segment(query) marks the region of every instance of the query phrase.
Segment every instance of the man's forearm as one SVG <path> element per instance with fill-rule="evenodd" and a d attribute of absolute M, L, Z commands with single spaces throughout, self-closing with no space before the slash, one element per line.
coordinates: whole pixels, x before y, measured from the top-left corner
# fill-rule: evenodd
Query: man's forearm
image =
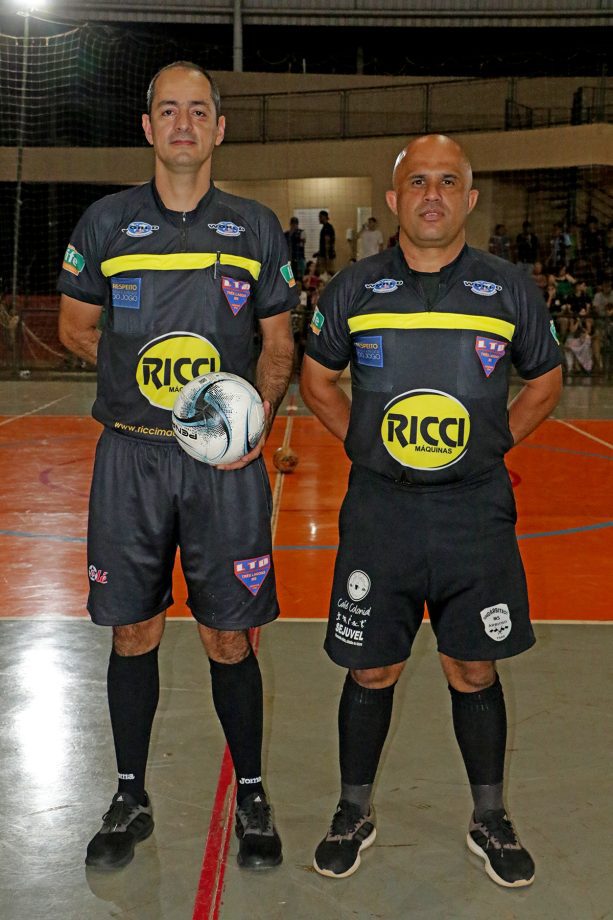
<path fill-rule="evenodd" d="M 561 390 L 561 373 L 559 368 L 545 376 L 551 376 L 551 385 L 546 388 L 526 384 L 520 391 L 510 405 L 509 410 L 509 426 L 514 439 L 514 443 L 518 444 L 540 425 L 545 420 L 556 405 L 559 399 Z"/>
<path fill-rule="evenodd" d="M 263 400 L 268 400 L 272 406 L 268 425 L 269 431 L 277 410 L 287 391 L 293 368 L 294 357 L 293 342 L 288 340 L 287 344 L 266 347 L 262 350 L 256 366 L 255 385 Z"/>
<path fill-rule="evenodd" d="M 77 335 L 73 332 L 64 331 L 60 330 L 60 337 L 62 342 L 69 351 L 93 365 L 97 365 L 97 353 L 100 336 L 100 331 L 95 328 L 84 331 L 80 331 Z"/>

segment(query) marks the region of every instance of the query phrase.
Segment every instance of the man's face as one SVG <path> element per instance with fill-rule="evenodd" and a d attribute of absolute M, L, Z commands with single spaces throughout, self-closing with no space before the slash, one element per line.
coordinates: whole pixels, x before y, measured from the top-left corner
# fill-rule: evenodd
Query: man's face
<path fill-rule="evenodd" d="M 320 213 L 319 216 L 319 222 L 322 224 L 326 223 L 327 219 L 326 215 L 322 213 Z"/>
<path fill-rule="evenodd" d="M 156 156 L 170 171 L 179 172 L 196 171 L 211 158 L 214 148 L 223 142 L 225 123 L 223 116 L 217 119 L 208 79 L 198 71 L 177 67 L 164 72 L 157 78 L 150 115 L 143 115 L 142 124 L 147 139 L 154 147 Z"/>
<path fill-rule="evenodd" d="M 374 231 L 377 227 L 377 223 L 376 219 L 372 218 L 369 218 L 367 224 L 368 222 L 368 228 L 370 231 Z"/>
<path fill-rule="evenodd" d="M 419 249 L 446 248 L 463 239 L 465 219 L 477 203 L 478 192 L 470 187 L 471 179 L 470 169 L 460 148 L 448 139 L 433 136 L 421 139 L 408 146 L 405 157 L 396 165 L 393 190 L 386 193 L 387 202 L 393 213 L 397 215 L 400 226 L 400 240 L 402 245 L 403 237 Z"/>

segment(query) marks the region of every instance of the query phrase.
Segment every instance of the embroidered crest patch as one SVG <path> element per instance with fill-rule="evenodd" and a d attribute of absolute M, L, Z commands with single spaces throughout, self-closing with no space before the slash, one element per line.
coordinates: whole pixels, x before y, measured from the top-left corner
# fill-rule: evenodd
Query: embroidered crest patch
<path fill-rule="evenodd" d="M 475 349 L 478 355 L 487 378 L 492 374 L 499 359 L 504 356 L 507 343 L 492 339 L 486 338 L 481 336 L 477 336 L 475 342 Z"/>
<path fill-rule="evenodd" d="M 250 292 L 250 283 L 233 279 L 228 277 L 222 276 L 222 289 L 229 305 L 235 317 L 248 299 Z"/>
<path fill-rule="evenodd" d="M 271 568 L 271 559 L 270 555 L 266 555 L 247 559 L 234 561 L 234 574 L 255 597 L 260 588 Z"/>

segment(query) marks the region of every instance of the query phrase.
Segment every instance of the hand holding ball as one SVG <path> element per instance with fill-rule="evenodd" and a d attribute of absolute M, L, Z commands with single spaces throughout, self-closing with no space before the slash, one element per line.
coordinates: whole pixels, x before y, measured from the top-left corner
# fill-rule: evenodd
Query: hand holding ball
<path fill-rule="evenodd" d="M 203 374 L 189 381 L 179 393 L 173 407 L 172 416 L 173 433 L 183 449 L 194 459 L 213 465 L 234 463 L 252 450 L 258 444 L 265 427 L 265 413 L 262 401 L 256 390 L 249 382 L 234 374 L 223 372 Z"/>

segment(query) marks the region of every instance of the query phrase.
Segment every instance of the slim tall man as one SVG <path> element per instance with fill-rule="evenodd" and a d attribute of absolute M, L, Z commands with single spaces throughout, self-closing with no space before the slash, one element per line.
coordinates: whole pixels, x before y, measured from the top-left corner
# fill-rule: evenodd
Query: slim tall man
<path fill-rule="evenodd" d="M 467 771 L 474 803 L 467 839 L 469 848 L 483 858 L 488 875 L 501 886 L 516 887 L 532 883 L 535 863 L 519 840 L 502 801 L 507 714 L 495 660 L 518 654 L 534 644 L 524 575 L 514 529 L 517 512 L 503 457 L 549 414 L 561 394 L 560 355 L 540 293 L 522 271 L 508 262 L 465 244 L 465 221 L 477 202 L 470 165 L 462 148 L 447 136 L 429 135 L 409 143 L 397 158 L 387 202 L 400 224 L 399 245 L 343 271 L 326 288 L 313 319 L 300 383 L 305 401 L 331 432 L 343 441 L 353 465 L 340 517 L 340 534 L 325 647 L 333 661 L 348 669 L 339 707 L 341 795 L 329 832 L 316 849 L 314 868 L 323 875 L 341 879 L 353 873 L 360 864 L 360 851 L 374 842 L 376 832 L 371 800 L 372 787 L 391 717 L 394 688 L 408 657 L 427 602 L 442 668 L 450 689 L 454 729 Z M 509 374 L 513 363 L 526 383 L 507 409 Z M 340 374 L 351 363 L 352 401 L 340 386 Z"/>
<path fill-rule="evenodd" d="M 84 214 L 71 237 L 60 278 L 60 337 L 68 349 L 98 365 L 98 391 L 92 414 L 104 427 L 97 449 L 91 492 L 88 537 L 89 611 L 94 623 L 112 627 L 113 643 L 108 670 L 108 699 L 118 767 L 118 787 L 101 828 L 88 845 L 86 864 L 101 869 L 116 869 L 132 860 L 135 844 L 153 832 L 152 806 L 144 785 L 151 729 L 159 694 L 158 650 L 171 597 L 171 574 L 178 545 L 188 588 L 188 601 L 210 664 L 213 698 L 232 756 L 237 778 L 239 865 L 264 869 L 282 862 L 281 846 L 261 779 L 262 683 L 258 664 L 246 631 L 278 617 L 271 551 L 270 490 L 261 454 L 262 443 L 231 466 L 213 468 L 192 459 L 173 441 L 170 411 L 179 388 L 195 375 L 222 369 L 254 380 L 267 410 L 267 433 L 288 384 L 294 352 L 289 313 L 296 302 L 285 240 L 277 218 L 259 203 L 220 192 L 211 182 L 212 155 L 225 136 L 218 89 L 210 74 L 190 62 L 176 62 L 156 73 L 149 88 L 143 130 L 155 153 L 155 176 L 149 183 L 96 201 Z M 259 326 L 263 346 L 254 368 L 254 330 Z M 97 325 L 104 309 L 106 321 L 101 335 Z"/>

